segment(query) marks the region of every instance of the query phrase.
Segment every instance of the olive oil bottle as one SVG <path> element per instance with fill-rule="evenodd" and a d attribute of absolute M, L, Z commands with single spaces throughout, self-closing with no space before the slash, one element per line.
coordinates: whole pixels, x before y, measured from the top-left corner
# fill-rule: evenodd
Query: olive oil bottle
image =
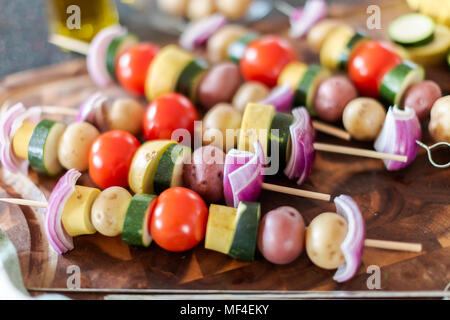
<path fill-rule="evenodd" d="M 49 23 L 50 33 L 59 37 L 68 37 L 82 42 L 89 43 L 92 39 L 101 29 L 114 24 L 118 24 L 119 20 L 117 9 L 113 0 L 46 0 L 49 19 Z"/>

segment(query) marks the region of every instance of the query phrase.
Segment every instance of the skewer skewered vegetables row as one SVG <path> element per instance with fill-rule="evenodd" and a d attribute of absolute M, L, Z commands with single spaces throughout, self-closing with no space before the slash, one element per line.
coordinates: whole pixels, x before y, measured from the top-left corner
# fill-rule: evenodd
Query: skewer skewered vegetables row
<path fill-rule="evenodd" d="M 75 185 L 81 174 L 72 168 L 58 182 L 49 199 L 45 221 L 45 229 L 48 240 L 53 248 L 60 254 L 66 253 L 74 248 L 72 237 L 98 232 L 111 237 L 122 234 L 122 240 L 128 244 L 148 247 L 153 240 L 161 247 L 169 251 L 177 252 L 191 249 L 197 245 L 205 238 L 205 248 L 226 254 L 238 260 L 253 261 L 257 245 L 265 258 L 274 264 L 287 264 L 298 258 L 305 245 L 308 256 L 315 265 L 327 269 L 338 269 L 333 279 L 339 282 L 349 281 L 359 268 L 364 243 L 365 228 L 362 215 L 353 199 L 345 195 L 335 198 L 338 215 L 327 212 L 316 217 L 305 232 L 305 225 L 302 217 L 296 209 L 289 207 L 281 207 L 266 214 L 260 224 L 261 212 L 259 203 L 251 202 L 240 202 L 236 208 L 212 204 L 208 210 L 202 199 L 194 192 L 185 188 L 171 188 L 163 192 L 159 197 L 147 194 L 137 194 L 132 197 L 127 190 L 119 187 L 111 187 L 101 192 L 97 189 Z M 42 205 L 29 200 L 28 205 Z"/>

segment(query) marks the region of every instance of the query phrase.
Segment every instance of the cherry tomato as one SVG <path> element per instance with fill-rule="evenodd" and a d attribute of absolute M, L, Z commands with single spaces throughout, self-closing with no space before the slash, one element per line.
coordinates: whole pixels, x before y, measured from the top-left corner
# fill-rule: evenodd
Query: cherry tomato
<path fill-rule="evenodd" d="M 174 187 L 166 190 L 160 194 L 150 220 L 149 221 L 149 228 L 154 241 L 161 247 L 169 251 L 177 252 L 189 250 L 198 244 L 205 237 L 208 214 L 208 210 L 206 205 L 202 198 L 192 190 L 182 187 Z"/>
<path fill-rule="evenodd" d="M 276 36 L 266 36 L 249 44 L 240 62 L 241 73 L 247 81 L 258 81 L 270 87 L 272 87 L 276 85 L 279 76 L 285 66 L 296 59 L 296 55 L 292 47 L 289 42 Z"/>
<path fill-rule="evenodd" d="M 89 157 L 89 173 L 90 177 L 95 184 L 104 189 L 113 186 L 128 187 L 128 174 L 132 159 L 140 144 L 138 140 L 134 136 L 127 132 L 122 130 L 113 130 L 102 134 L 96 138 L 91 146 Z"/>
<path fill-rule="evenodd" d="M 401 57 L 388 45 L 379 41 L 369 41 L 358 48 L 349 61 L 348 68 L 349 76 L 354 83 L 358 90 L 363 95 L 373 97 L 375 98 L 379 96 L 379 89 L 383 76 L 402 61 Z"/>
<path fill-rule="evenodd" d="M 198 115 L 196 110 L 191 101 L 182 95 L 174 93 L 170 93 L 162 96 L 156 99 L 151 103 L 149 105 L 143 120 L 143 130 L 146 140 L 163 139 L 171 139 L 171 136 L 174 130 L 179 129 L 185 129 L 189 131 L 192 138 L 194 131 L 194 121 L 198 120 Z"/>
<path fill-rule="evenodd" d="M 153 59 L 159 50 L 159 47 L 150 43 L 141 43 L 123 52 L 118 58 L 116 62 L 116 75 L 119 82 L 125 89 L 134 94 L 141 95 L 145 94 L 145 82 L 147 74 L 147 71 Z"/>

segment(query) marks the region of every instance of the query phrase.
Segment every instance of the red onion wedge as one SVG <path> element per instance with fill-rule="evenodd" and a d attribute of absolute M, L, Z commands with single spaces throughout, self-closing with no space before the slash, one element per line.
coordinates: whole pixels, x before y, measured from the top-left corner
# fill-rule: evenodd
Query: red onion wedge
<path fill-rule="evenodd" d="M 384 163 L 387 170 L 392 171 L 399 170 L 407 166 L 415 160 L 418 150 L 418 146 L 415 141 L 421 139 L 421 128 L 420 123 L 415 112 L 412 108 L 406 107 L 403 111 L 396 106 L 389 108 L 383 127 L 378 137 L 375 142 L 374 147 L 376 151 L 407 156 L 407 163 L 391 160 L 383 160 Z"/>
<path fill-rule="evenodd" d="M 9 171 L 14 173 L 18 171 L 20 166 L 21 160 L 14 153 L 12 145 L 12 140 L 17 130 L 21 127 L 24 120 L 29 119 L 34 122 L 38 121 L 41 115 L 40 108 L 34 108 L 26 109 L 22 103 L 17 103 L 5 112 L 0 121 L 0 160 L 3 166 Z"/>
<path fill-rule="evenodd" d="M 292 112 L 294 119 L 294 123 L 290 126 L 291 152 L 288 162 L 284 171 L 285 175 L 290 179 L 298 179 L 297 184 L 302 184 L 307 179 L 311 172 L 313 163 L 314 162 L 315 152 L 313 145 L 315 138 L 315 132 L 312 126 L 311 118 L 306 108 L 300 107 L 302 108 L 295 108 Z"/>
<path fill-rule="evenodd" d="M 345 263 L 338 268 L 333 278 L 336 282 L 343 282 L 347 281 L 353 277 L 357 271 L 360 264 L 364 245 L 365 235 L 365 225 L 363 217 L 357 204 L 349 195 L 340 195 L 334 199 L 337 211 L 337 213 L 346 219 L 348 226 L 348 231 L 346 236 L 341 245 L 341 249 L 345 259 Z"/>
<path fill-rule="evenodd" d="M 83 121 L 88 122 L 95 126 L 101 131 L 106 131 L 108 128 L 106 122 L 105 115 L 107 111 L 107 97 L 98 92 L 89 97 L 85 102 L 80 105 L 78 113 L 75 119 L 76 122 L 81 122 Z"/>
<path fill-rule="evenodd" d="M 107 70 L 106 63 L 106 52 L 109 45 L 114 38 L 121 36 L 127 33 L 127 29 L 119 25 L 113 25 L 108 27 L 101 30 L 94 38 L 90 44 L 87 56 L 87 66 L 88 72 L 95 84 L 100 87 L 105 87 L 109 85 L 113 80 L 109 74 Z"/>
<path fill-rule="evenodd" d="M 315 24 L 327 16 L 328 12 L 327 4 L 325 0 L 308 0 L 304 6 L 303 10 L 297 9 L 291 14 L 290 21 L 291 26 L 290 31 L 290 36 L 294 38 L 300 38 L 306 34 Z"/>
<path fill-rule="evenodd" d="M 273 105 L 277 112 L 289 112 L 293 105 L 294 97 L 294 93 L 289 84 L 287 83 L 282 85 L 275 87 L 265 99 L 258 103 Z"/>
<path fill-rule="evenodd" d="M 259 141 L 254 144 L 255 154 L 250 152 L 233 149 L 228 152 L 225 159 L 223 184 L 224 188 L 224 194 L 227 205 L 237 208 L 240 201 L 256 201 L 261 191 L 264 177 L 265 156 L 261 145 Z"/>
<path fill-rule="evenodd" d="M 227 23 L 227 19 L 223 14 L 217 13 L 206 17 L 196 21 L 190 23 L 182 34 L 179 42 L 181 47 L 187 50 L 192 51 L 197 47 L 202 45 L 206 43 L 209 38 L 223 26 Z"/>
<path fill-rule="evenodd" d="M 48 202 L 47 211 L 45 218 L 45 229 L 46 235 L 52 247 L 59 255 L 73 249 L 73 242 L 72 237 L 70 237 L 64 229 L 62 223 L 62 214 L 66 202 L 75 190 L 75 186 L 78 179 L 81 175 L 81 173 L 74 169 L 69 169 L 59 180 L 52 192 Z"/>

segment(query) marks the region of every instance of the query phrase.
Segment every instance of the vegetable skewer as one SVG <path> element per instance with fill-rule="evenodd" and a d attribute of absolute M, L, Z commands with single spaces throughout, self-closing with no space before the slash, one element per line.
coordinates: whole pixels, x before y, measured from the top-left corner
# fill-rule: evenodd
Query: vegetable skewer
<path fill-rule="evenodd" d="M 113 26 L 104 30 L 105 36 L 101 33 L 98 35 L 98 39 L 93 46 L 91 56 L 95 56 L 95 58 L 99 58 L 100 51 L 97 54 L 97 50 L 105 50 L 102 48 L 108 44 L 106 43 L 101 46 L 98 45 L 102 40 L 106 41 L 110 38 L 110 33 L 119 32 L 119 36 L 117 37 L 122 37 L 122 31 L 117 28 Z M 348 133 L 341 129 L 330 126 L 317 121 L 314 121 L 314 127 L 318 130 L 336 136 L 336 137 L 348 140 L 350 137 Z M 107 75 L 103 70 L 102 63 L 95 64 L 91 63 L 89 64 L 92 66 L 89 70 L 93 75 L 94 79 L 100 79 L 101 85 L 102 86 L 110 81 L 105 76 L 104 80 L 100 75 Z M 90 62 L 93 58 L 89 59 Z"/>
<path fill-rule="evenodd" d="M 370 239 L 365 239 L 364 245 L 367 247 L 379 248 L 381 249 L 394 250 L 416 252 L 422 252 L 422 245 L 419 243 L 411 243 L 395 241 L 378 240 Z M 17 198 L 0 198 L 1 203 L 2 202 L 19 205 L 35 207 L 46 208 L 48 206 L 47 202 L 42 202 Z"/>
<path fill-rule="evenodd" d="M 87 157 L 92 146 L 93 140 L 97 138 L 99 133 L 88 124 L 83 122 L 78 122 L 79 125 L 86 124 L 87 127 L 77 127 L 74 134 L 77 132 L 83 132 L 83 136 L 79 136 L 79 134 L 69 137 L 69 133 L 66 134 L 67 130 L 70 130 L 70 126 L 66 129 L 64 129 L 63 125 L 52 121 L 44 120 L 34 127 L 32 126 L 23 135 L 20 130 L 16 131 L 20 134 L 14 139 L 10 150 L 6 150 L 8 155 L 13 148 L 15 153 L 10 156 L 16 156 L 19 149 L 17 148 L 23 149 L 21 145 L 14 145 L 14 141 L 19 140 L 30 148 L 32 148 L 31 152 L 25 147 L 23 151 L 20 152 L 19 158 L 30 159 L 32 167 L 48 174 L 54 175 L 60 172 L 61 168 L 60 162 L 68 169 L 74 168 L 82 170 L 87 169 L 88 163 Z M 58 136 L 51 133 L 51 129 L 54 126 L 60 126 L 64 132 L 61 139 L 68 143 L 59 143 L 54 141 L 53 143 L 37 144 L 33 142 L 38 136 L 35 132 L 36 128 L 50 127 L 50 131 L 43 135 L 43 141 L 51 140 L 54 135 L 58 141 L 60 132 L 58 130 Z M 298 190 L 298 189 L 286 189 L 276 190 L 282 192 L 290 190 L 290 194 L 301 196 L 309 197 L 322 200 L 329 201 L 330 196 L 325 194 L 315 192 Z M 90 175 L 95 183 L 105 188 L 112 185 L 128 186 L 127 180 L 128 172 L 125 175 L 125 182 L 122 181 L 117 183 L 104 182 L 97 177 L 96 171 L 93 166 L 90 170 Z M 177 176 L 178 182 L 169 180 L 169 184 L 162 189 L 160 188 L 158 193 L 171 186 L 182 185 L 182 177 L 178 177 Z M 162 174 L 163 176 L 176 175 L 170 168 L 165 168 L 167 169 L 158 171 L 158 174 Z M 148 165 L 159 166 L 159 159 L 157 159 L 156 164 L 151 160 L 146 159 L 144 167 Z M 132 178 L 130 182 L 134 190 L 138 192 L 139 188 L 135 185 L 142 182 L 137 182 Z M 85 144 L 72 145 L 72 140 L 77 141 L 79 140 L 87 143 Z M 30 154 L 35 154 L 35 153 L 40 155 L 38 159 L 30 158 Z M 182 176 L 183 171 L 183 167 L 178 165 L 179 173 Z M 48 110 L 53 111 L 56 109 L 49 106 Z M 93 135 L 85 133 L 91 131 L 95 131 Z M 118 135 L 113 135 L 118 137 L 115 141 L 119 144 Z M 5 159 L 2 157 L 2 162 L 6 165 Z M 176 167 L 172 163 L 171 168 Z M 112 158 L 109 154 L 107 158 Z M 170 144 L 174 144 L 173 140 Z M 66 153 L 69 157 L 65 157 Z M 269 188 L 269 185 L 264 186 Z M 12 163 L 11 166 L 15 167 Z M 17 107 L 23 107 L 19 105 Z M 106 138 L 106 135 L 102 135 Z M 132 152 L 131 148 L 129 151 Z M 24 137 L 23 139 L 19 137 Z M 7 147 L 2 145 L 2 147 Z"/>
<path fill-rule="evenodd" d="M 370 239 L 365 239 L 363 244 L 367 247 L 377 248 L 381 249 L 402 251 L 417 252 L 422 252 L 422 245 L 419 243 L 415 243 L 395 241 L 380 240 Z M 2 202 L 19 205 L 34 207 L 47 208 L 49 203 L 36 201 L 17 198 L 0 198 L 1 203 Z"/>

